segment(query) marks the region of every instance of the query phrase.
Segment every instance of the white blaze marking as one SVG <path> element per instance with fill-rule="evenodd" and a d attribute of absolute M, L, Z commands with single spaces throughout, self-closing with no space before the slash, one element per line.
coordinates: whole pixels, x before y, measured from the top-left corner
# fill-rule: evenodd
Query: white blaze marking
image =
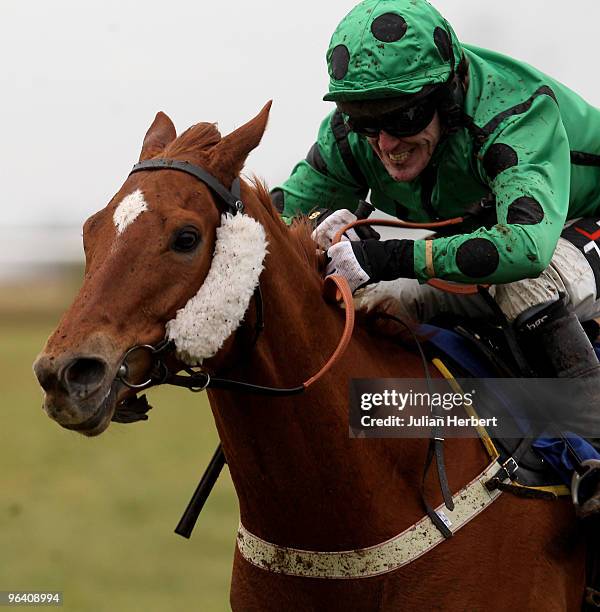
<path fill-rule="evenodd" d="M 118 233 L 120 234 L 142 213 L 148 209 L 148 207 L 141 190 L 137 189 L 122 200 L 115 210 L 113 218 Z"/>

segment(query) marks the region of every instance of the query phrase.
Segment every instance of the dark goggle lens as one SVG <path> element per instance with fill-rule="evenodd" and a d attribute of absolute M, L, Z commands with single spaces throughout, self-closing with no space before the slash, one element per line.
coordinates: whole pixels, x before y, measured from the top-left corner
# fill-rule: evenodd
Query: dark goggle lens
<path fill-rule="evenodd" d="M 351 130 L 365 137 L 376 138 L 382 130 L 395 137 L 413 136 L 424 130 L 432 122 L 436 109 L 435 99 L 425 99 L 417 105 L 378 117 L 368 117 L 357 119 L 348 116 L 347 123 Z"/>

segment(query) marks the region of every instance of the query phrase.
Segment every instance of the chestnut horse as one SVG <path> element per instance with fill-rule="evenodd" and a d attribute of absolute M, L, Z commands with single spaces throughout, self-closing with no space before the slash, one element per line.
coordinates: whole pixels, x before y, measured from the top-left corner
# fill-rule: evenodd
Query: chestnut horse
<path fill-rule="evenodd" d="M 247 217 L 264 231 L 269 248 L 264 261 L 239 233 L 232 248 L 249 267 L 240 275 L 236 263 L 215 266 L 221 227 L 226 219 L 212 190 L 188 173 L 165 169 L 132 173 L 107 206 L 84 223 L 86 270 L 82 288 L 35 363 L 35 372 L 45 392 L 44 410 L 61 425 L 92 437 L 106 430 L 119 406 L 135 393 L 118 379 L 129 347 L 157 344 L 178 326 L 179 332 L 191 334 L 191 345 L 180 346 L 175 367 L 182 367 L 195 350 L 204 370 L 248 382 L 276 387 L 294 387 L 314 374 L 335 348 L 344 328 L 344 311 L 322 300 L 322 280 L 316 267 L 315 248 L 306 225 L 288 228 L 280 219 L 263 185 L 241 181 L 241 196 Z M 425 516 L 419 492 L 428 443 L 424 440 L 349 439 L 348 430 L 348 381 L 353 378 L 422 377 L 421 358 L 387 338 L 375 337 L 359 326 L 341 360 L 317 383 L 301 395 L 282 397 L 243 395 L 231 390 L 209 390 L 209 399 L 239 501 L 241 523 L 249 533 L 278 546 L 307 551 L 353 551 L 375 546 L 398 535 Z M 552 611 L 579 610 L 584 582 L 584 558 L 570 503 L 520 499 L 504 494 L 451 538 L 401 568 L 371 576 L 339 578 L 291 575 L 250 563 L 237 546 L 229 601 L 235 611 L 396 611 L 400 610 L 497 611 L 517 610 Z M 176 159 L 204 169 L 229 189 L 251 151 L 260 143 L 268 119 L 269 103 L 257 117 L 223 138 L 213 124 L 199 123 L 177 137 L 171 120 L 160 112 L 146 134 L 140 159 Z M 478 439 L 447 440 L 446 459 L 451 491 L 458 492 L 490 463 Z M 251 342 L 258 308 L 244 274 L 259 274 L 263 297 L 265 329 L 255 345 Z M 202 302 L 216 310 L 193 322 L 179 315 L 211 280 Z M 140 358 L 129 364 L 131 375 L 142 381 L 149 366 Z M 426 480 L 427 493 L 436 505 L 442 502 L 435 477 Z M 243 306 L 242 316 L 223 314 L 224 302 L 233 303 L 234 309 Z"/>

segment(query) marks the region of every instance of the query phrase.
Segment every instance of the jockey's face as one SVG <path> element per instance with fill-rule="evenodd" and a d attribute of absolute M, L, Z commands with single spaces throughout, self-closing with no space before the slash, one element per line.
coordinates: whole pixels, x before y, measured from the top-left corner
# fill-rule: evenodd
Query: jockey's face
<path fill-rule="evenodd" d="M 411 136 L 395 137 L 382 130 L 376 137 L 367 138 L 370 144 L 382 162 L 389 175 L 396 181 L 407 182 L 416 179 L 427 166 L 441 138 L 441 125 L 437 111 L 430 123 L 423 131 Z"/>

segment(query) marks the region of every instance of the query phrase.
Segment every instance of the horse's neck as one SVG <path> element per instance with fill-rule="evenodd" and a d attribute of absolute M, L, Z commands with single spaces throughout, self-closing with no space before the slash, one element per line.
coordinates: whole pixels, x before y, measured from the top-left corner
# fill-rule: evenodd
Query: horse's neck
<path fill-rule="evenodd" d="M 420 469 L 424 462 L 426 442 L 418 440 L 350 440 L 348 430 L 348 381 L 353 378 L 421 376 L 420 364 L 414 356 L 391 343 L 370 338 L 364 330 L 357 329 L 345 355 L 323 379 L 299 396 L 274 398 L 216 391 L 209 396 L 231 473 L 239 498 L 242 521 L 247 528 L 263 538 L 293 546 L 320 549 L 349 548 L 384 540 L 422 515 L 418 494 Z M 320 295 L 320 281 L 315 272 L 308 269 L 292 246 L 271 238 L 270 253 L 261 281 L 265 305 L 265 329 L 256 347 L 232 368 L 231 377 L 259 384 L 283 387 L 297 386 L 317 372 L 335 348 L 343 330 L 344 316 L 342 311 L 325 303 Z M 390 511 L 389 498 L 403 499 L 402 511 Z"/>

